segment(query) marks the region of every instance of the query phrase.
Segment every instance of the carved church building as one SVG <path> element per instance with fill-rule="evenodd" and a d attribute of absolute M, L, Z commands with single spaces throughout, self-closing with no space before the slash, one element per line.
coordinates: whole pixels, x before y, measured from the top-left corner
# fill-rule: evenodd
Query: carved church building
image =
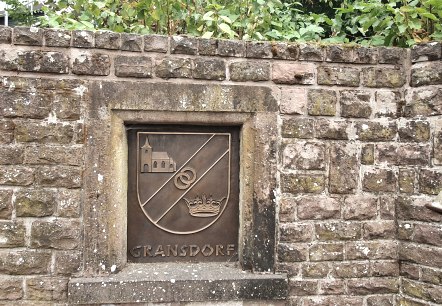
<path fill-rule="evenodd" d="M 148 137 L 146 137 L 145 143 L 140 149 L 140 165 L 141 169 L 139 170 L 143 173 L 150 172 L 164 173 L 171 172 L 176 172 L 176 162 L 169 156 L 167 152 L 153 152 L 152 147 L 149 143 Z"/>

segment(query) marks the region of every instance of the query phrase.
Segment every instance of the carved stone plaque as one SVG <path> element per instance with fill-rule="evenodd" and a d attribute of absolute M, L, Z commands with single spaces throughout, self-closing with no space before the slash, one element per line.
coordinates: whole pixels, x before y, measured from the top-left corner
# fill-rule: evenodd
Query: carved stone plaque
<path fill-rule="evenodd" d="M 128 128 L 129 157 L 128 200 L 128 262 L 172 262 L 233 261 L 237 261 L 239 213 L 239 129 L 214 127 L 209 128 L 173 126 L 137 126 Z"/>

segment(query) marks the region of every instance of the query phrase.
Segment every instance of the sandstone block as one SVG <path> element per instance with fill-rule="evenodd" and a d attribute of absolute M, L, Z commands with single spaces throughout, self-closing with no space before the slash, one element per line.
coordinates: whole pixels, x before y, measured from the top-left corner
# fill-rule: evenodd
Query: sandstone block
<path fill-rule="evenodd" d="M 319 196 L 311 196 L 302 198 L 297 201 L 298 211 L 298 218 L 302 220 L 306 220 L 310 219 L 315 220 L 332 219 L 340 217 L 341 206 L 337 199 Z"/>
<path fill-rule="evenodd" d="M 3 44 L 9 44 L 11 43 L 12 33 L 12 28 L 7 27 L 3 26 L 1 26 L 0 29 L 0 43 Z"/>
<path fill-rule="evenodd" d="M 402 260 L 423 265 L 441 269 L 442 267 L 442 252 L 441 248 L 428 247 L 426 246 L 407 243 L 401 243 L 399 246 L 399 259 Z"/>
<path fill-rule="evenodd" d="M 401 262 L 400 267 L 400 275 L 405 277 L 411 279 L 419 280 L 419 274 L 420 269 L 418 265 L 413 264 L 405 262 Z"/>
<path fill-rule="evenodd" d="M 229 65 L 230 75 L 230 79 L 234 81 L 265 81 L 270 79 L 270 66 L 269 62 L 255 62 L 247 61 L 245 62 L 234 62 Z"/>
<path fill-rule="evenodd" d="M 355 195 L 351 196 L 345 197 L 343 211 L 343 216 L 345 220 L 365 220 L 372 219 L 376 218 L 377 212 L 377 198 L 373 196 L 363 195 Z"/>
<path fill-rule="evenodd" d="M 15 198 L 14 203 L 16 210 L 16 215 L 19 217 L 41 217 L 48 216 L 52 215 L 55 209 L 55 197 L 53 192 L 47 190 L 37 189 L 25 189 L 15 192 Z"/>
<path fill-rule="evenodd" d="M 280 227 L 280 241 L 283 242 L 289 242 L 293 243 L 300 242 L 308 242 L 312 240 L 313 234 L 313 226 L 310 224 L 282 224 Z"/>
<path fill-rule="evenodd" d="M 327 223 L 315 224 L 315 232 L 316 237 L 319 241 L 323 241 L 338 240 L 336 241 L 345 240 L 353 240 L 360 239 L 361 235 L 361 224 L 352 222 L 333 222 L 331 223 Z"/>
<path fill-rule="evenodd" d="M 18 146 L 0 146 L 0 164 L 6 165 L 17 164 L 21 164 L 23 161 L 23 148 Z"/>
<path fill-rule="evenodd" d="M 371 260 L 378 259 L 386 259 L 390 260 L 397 259 L 397 250 L 398 246 L 396 242 L 390 241 L 376 241 L 366 242 L 361 241 L 357 242 L 346 242 L 345 249 L 346 247 L 346 260 L 363 260 L 367 259 Z"/>
<path fill-rule="evenodd" d="M 386 276 L 395 277 L 399 276 L 399 263 L 396 261 L 375 261 L 371 262 L 371 275 L 377 277 L 384 277 Z"/>
<path fill-rule="evenodd" d="M 368 240 L 375 239 L 395 239 L 396 237 L 396 225 L 394 221 L 370 221 L 363 224 L 363 238 Z"/>
<path fill-rule="evenodd" d="M 246 44 L 244 41 L 234 40 L 226 40 L 222 39 L 218 41 L 218 55 L 222 56 L 239 57 L 245 57 L 246 53 Z"/>
<path fill-rule="evenodd" d="M 396 216 L 396 198 L 389 195 L 390 196 L 380 196 L 379 211 L 381 219 L 388 220 L 394 220 Z"/>
<path fill-rule="evenodd" d="M 86 75 L 105 76 L 109 75 L 110 71 L 110 59 L 108 55 L 104 54 L 94 53 L 96 54 L 81 54 L 75 58 L 72 69 L 72 73 L 79 75 Z"/>
<path fill-rule="evenodd" d="M 4 248 L 25 247 L 25 234 L 26 230 L 23 222 L 0 221 L 0 248 Z"/>
<path fill-rule="evenodd" d="M 38 92 L 32 95 L 26 92 L 19 90 L 4 91 L 0 93 L 1 100 L 0 103 L 0 115 L 7 117 L 20 117 L 36 119 L 41 119 L 45 118 L 49 115 L 51 108 L 51 102 L 52 98 L 48 92 Z"/>
<path fill-rule="evenodd" d="M 192 74 L 192 61 L 189 59 L 172 59 L 168 58 L 170 59 L 165 59 L 156 65 L 155 72 L 156 76 L 158 77 L 167 79 L 172 78 L 191 78 Z"/>
<path fill-rule="evenodd" d="M 410 85 L 414 87 L 422 86 L 427 85 L 438 85 L 442 84 L 442 62 L 430 62 L 421 66 L 411 69 L 411 78 Z"/>
<path fill-rule="evenodd" d="M 1 277 L 0 280 L 0 288 L 2 288 L 2 290 L 0 290 L 0 300 L 4 301 L 7 300 L 11 301 L 12 300 L 17 300 L 22 299 L 24 294 L 23 291 L 23 281 L 21 278 Z"/>
<path fill-rule="evenodd" d="M 44 29 L 45 46 L 52 47 L 69 47 L 71 42 L 71 31 L 60 29 Z"/>
<path fill-rule="evenodd" d="M 415 90 L 411 91 L 412 98 L 407 100 L 407 103 L 404 108 L 404 116 L 408 117 L 425 116 L 429 116 L 438 115 L 442 114 L 442 89 L 434 87 L 427 87 L 424 89 Z"/>
<path fill-rule="evenodd" d="M 279 42 L 272 42 L 272 46 L 271 50 L 272 52 L 273 58 L 278 59 L 280 59 L 297 60 L 299 56 L 299 49 L 298 45 L 294 44 Z"/>
<path fill-rule="evenodd" d="M 17 166 L 0 166 L 0 184 L 3 185 L 26 186 L 31 185 L 34 180 L 34 169 L 32 168 L 21 166 Z"/>
<path fill-rule="evenodd" d="M 315 295 L 317 292 L 318 285 L 317 281 L 313 280 L 297 280 L 289 279 L 289 294 L 294 296 L 298 296 Z"/>
<path fill-rule="evenodd" d="M 19 51 L 18 56 L 17 62 L 19 71 L 28 71 L 35 72 L 50 73 L 67 74 L 69 70 L 69 57 L 63 53 L 59 52 L 30 51 Z"/>
<path fill-rule="evenodd" d="M 55 253 L 54 272 L 59 275 L 65 275 L 69 276 L 79 272 L 81 268 L 81 252 L 75 251 L 69 250 L 71 251 L 59 251 Z"/>
<path fill-rule="evenodd" d="M 332 90 L 318 89 L 309 89 L 307 94 L 308 104 L 308 114 L 314 116 L 332 116 L 336 115 L 337 96 L 336 92 Z"/>
<path fill-rule="evenodd" d="M 10 219 L 12 215 L 12 196 L 13 194 L 12 190 L 0 190 L 0 219 Z"/>
<path fill-rule="evenodd" d="M 75 166 L 81 166 L 83 163 L 83 149 L 80 147 L 73 147 L 51 146 L 29 146 L 25 148 L 24 161 L 25 164 L 42 165 L 58 165 L 56 164 Z"/>
<path fill-rule="evenodd" d="M 281 88 L 280 112 L 284 114 L 305 114 L 307 106 L 306 90 L 302 88 Z M 442 140 L 442 135 L 441 138 Z"/>
<path fill-rule="evenodd" d="M 284 119 L 282 125 L 282 132 L 281 130 L 282 137 L 291 138 L 303 138 L 305 139 L 314 137 L 314 120 L 305 118 L 292 118 L 288 119 Z"/>
<path fill-rule="evenodd" d="M 273 82 L 277 84 L 303 84 L 307 85 L 314 84 L 315 80 L 315 67 L 313 64 L 301 63 L 294 63 L 278 62 L 273 63 L 273 69 L 272 78 Z"/>
<path fill-rule="evenodd" d="M 122 34 L 109 31 L 99 31 L 95 32 L 95 47 L 97 48 L 104 49 L 119 50 L 121 46 L 121 35 Z"/>
<path fill-rule="evenodd" d="M 364 191 L 375 192 L 395 192 L 397 189 L 397 175 L 394 171 L 389 169 L 374 168 L 369 170 L 365 171 L 363 179 L 362 186 Z"/>
<path fill-rule="evenodd" d="M 375 107 L 373 111 L 376 118 L 377 117 L 384 117 L 397 118 L 400 110 L 400 105 L 403 104 L 400 92 L 398 91 L 387 91 L 383 90 L 381 91 L 376 91 L 375 96 Z"/>
<path fill-rule="evenodd" d="M 59 91 L 55 91 L 53 98 L 52 111 L 56 118 L 63 120 L 76 120 L 80 119 L 80 114 L 82 106 L 84 106 L 83 94 L 75 91 L 69 90 L 63 90 Z M 85 88 L 80 85 L 78 88 L 81 90 Z"/>
<path fill-rule="evenodd" d="M 369 266 L 368 262 L 362 262 L 358 261 L 360 262 L 339 262 L 333 263 L 333 269 L 332 274 L 334 277 L 343 278 L 357 278 L 368 277 L 369 275 Z"/>
<path fill-rule="evenodd" d="M 427 222 L 442 222 L 442 214 L 435 214 L 424 206 L 433 200 L 407 197 L 398 197 L 395 202 L 396 202 L 396 206 L 398 217 L 397 215 L 398 220 L 413 220 Z"/>
<path fill-rule="evenodd" d="M 378 61 L 379 54 L 378 53 L 378 48 L 374 48 L 361 46 L 359 46 L 354 49 L 354 63 L 367 64 L 376 64 Z"/>
<path fill-rule="evenodd" d="M 212 59 L 208 59 L 200 58 L 194 60 L 193 78 L 197 79 L 218 80 L 226 80 L 226 66 L 224 60 Z"/>
<path fill-rule="evenodd" d="M 81 229 L 80 222 L 76 220 L 69 220 L 55 219 L 51 221 L 36 221 L 32 222 L 31 233 L 31 247 L 36 248 L 52 248 L 66 250 L 76 249 L 80 245 Z"/>
<path fill-rule="evenodd" d="M 304 61 L 323 61 L 324 59 L 324 49 L 323 47 L 319 45 L 309 44 L 300 44 L 299 47 L 299 60 Z"/>
<path fill-rule="evenodd" d="M 267 42 L 262 42 L 248 41 L 246 44 L 246 57 L 251 58 L 272 58 L 272 47 L 271 43 Z"/>
<path fill-rule="evenodd" d="M 324 295 L 341 295 L 345 294 L 345 281 L 343 280 L 331 280 L 325 279 L 327 280 L 320 280 L 319 283 L 319 294 Z"/>
<path fill-rule="evenodd" d="M 395 278 L 377 278 L 375 279 L 366 279 L 348 280 L 348 292 L 353 295 L 363 295 L 376 294 L 399 293 L 399 280 Z"/>
<path fill-rule="evenodd" d="M 407 295 L 423 300 L 439 304 L 442 303 L 442 291 L 440 286 L 436 286 L 423 283 L 411 280 L 407 280 L 405 279 L 402 284 L 403 292 Z"/>
<path fill-rule="evenodd" d="M 82 48 L 93 48 L 95 44 L 94 43 L 94 33 L 93 31 L 79 30 L 76 30 L 72 31 L 72 37 L 73 37 L 72 41 L 72 45 L 73 47 Z"/>
<path fill-rule="evenodd" d="M 422 303 L 418 302 L 415 300 L 410 299 L 406 297 L 402 297 L 398 298 L 398 304 L 399 302 L 401 306 L 427 306 L 427 303 Z"/>
<path fill-rule="evenodd" d="M 337 62 L 345 63 L 352 62 L 353 60 L 353 48 L 337 45 L 328 45 L 330 46 L 326 46 L 326 61 L 330 62 L 339 63 Z"/>
<path fill-rule="evenodd" d="M 401 48 L 385 47 L 380 47 L 379 50 L 379 63 L 384 64 L 402 65 L 405 62 L 406 58 L 406 49 Z"/>
<path fill-rule="evenodd" d="M 169 47 L 169 38 L 166 36 L 149 34 L 144 36 L 144 51 L 151 52 L 165 53 L 168 51 Z"/>
<path fill-rule="evenodd" d="M 348 131 L 351 125 L 350 123 L 344 120 L 331 120 L 322 118 L 315 121 L 315 129 L 316 137 L 321 139 L 338 140 L 348 140 Z"/>
<path fill-rule="evenodd" d="M 341 114 L 342 117 L 353 118 L 369 118 L 372 113 L 372 109 L 370 105 L 371 96 L 370 92 L 358 90 L 346 90 L 340 92 L 340 96 Z"/>
<path fill-rule="evenodd" d="M 440 132 L 436 133 L 435 132 L 433 142 L 434 140 L 433 147 L 433 164 L 438 165 L 442 165 L 442 131 Z M 0 132 L 1 130 L 1 122 L 0 124 Z M 1 141 L 1 135 L 0 137 L 0 143 Z"/>
<path fill-rule="evenodd" d="M 193 37 L 179 36 L 172 36 L 170 42 L 170 52 L 173 54 L 184 54 L 195 55 L 197 54 L 198 46 L 197 39 Z"/>
<path fill-rule="evenodd" d="M 433 42 L 414 45 L 411 49 L 411 59 L 413 63 L 417 62 L 434 61 L 440 59 L 442 56 L 442 50 L 440 42 Z"/>
<path fill-rule="evenodd" d="M 425 282 L 437 285 L 442 285 L 442 273 L 436 269 L 432 268 L 422 267 L 421 272 L 422 275 L 421 280 Z"/>
<path fill-rule="evenodd" d="M 310 174 L 312 175 L 304 174 L 284 174 L 281 178 L 281 186 L 283 192 L 296 194 L 303 193 L 316 193 L 314 194 L 321 193 L 325 188 L 325 179 L 324 175 L 318 174 Z"/>
<path fill-rule="evenodd" d="M 38 28 L 34 27 L 15 27 L 13 33 L 13 43 L 16 45 L 42 46 L 43 42 L 43 29 Z"/>
<path fill-rule="evenodd" d="M 414 194 L 416 183 L 416 173 L 414 169 L 399 168 L 399 172 L 398 182 L 399 184 L 399 191 L 402 193 Z"/>
<path fill-rule="evenodd" d="M 442 247 L 442 229 L 439 225 L 435 224 L 436 225 L 424 224 L 418 224 L 418 223 L 414 225 L 414 230 L 413 241 L 420 243 L 423 243 L 429 245 L 433 245 L 438 247 Z"/>
<path fill-rule="evenodd" d="M 419 174 L 419 192 L 427 194 L 437 195 L 438 194 L 442 191 L 442 171 L 438 170 L 426 169 L 420 169 Z"/>
<path fill-rule="evenodd" d="M 400 240 L 404 240 L 411 241 L 412 239 L 413 234 L 414 230 L 414 225 L 408 222 L 399 222 L 398 229 L 398 239 Z"/>
<path fill-rule="evenodd" d="M 45 251 L 23 250 L 17 251 L 13 250 L 9 250 L 0 252 L 0 273 L 4 274 L 19 275 L 46 274 L 48 274 L 50 270 L 51 256 L 51 252 L 44 250 Z"/>
<path fill-rule="evenodd" d="M 121 36 L 121 45 L 120 49 L 124 51 L 138 52 L 142 52 L 143 36 L 141 35 L 129 33 L 122 33 Z"/>
<path fill-rule="evenodd" d="M 32 300 L 43 301 L 65 301 L 67 298 L 67 289 L 68 279 L 64 278 L 45 277 L 41 277 L 35 278 L 26 278 L 26 286 L 27 298 Z"/>
<path fill-rule="evenodd" d="M 283 262 L 298 262 L 305 261 L 307 258 L 307 246 L 302 244 L 279 243 L 278 246 L 278 261 Z"/>
<path fill-rule="evenodd" d="M 152 60 L 150 57 L 138 56 L 116 56 L 114 64 L 115 68 L 115 75 L 119 77 L 127 77 L 148 78 L 152 78 Z"/>
<path fill-rule="evenodd" d="M 198 38 L 198 53 L 199 55 L 203 55 L 212 56 L 217 55 L 218 41 L 219 40 L 214 39 Z"/>
<path fill-rule="evenodd" d="M 327 262 L 309 262 L 307 263 L 303 263 L 302 268 L 302 277 L 305 278 L 326 278 L 330 271 L 330 264 Z"/>
<path fill-rule="evenodd" d="M 85 144 L 86 142 L 86 138 L 85 140 L 86 134 L 85 128 L 83 123 L 78 123 L 73 125 L 74 136 L 73 137 L 74 143 L 79 144 Z"/>
<path fill-rule="evenodd" d="M 287 273 L 288 278 L 289 277 L 292 277 L 297 276 L 300 272 L 300 264 L 291 262 L 289 263 L 282 262 L 278 262 L 277 264 L 276 262 L 276 271 L 279 272 Z"/>
<path fill-rule="evenodd" d="M 81 211 L 81 190 L 75 190 L 69 189 L 71 190 L 62 190 L 58 192 L 57 205 L 56 215 L 60 217 L 73 218 L 80 217 Z"/>
<path fill-rule="evenodd" d="M 14 137 L 14 133 L 15 125 L 13 121 L 9 120 L 0 120 L 0 143 L 3 144 L 8 144 L 12 142 Z"/>
<path fill-rule="evenodd" d="M 367 87 L 373 87 L 378 88 L 382 87 L 389 88 L 396 88 L 401 87 L 406 83 L 405 75 L 404 71 L 399 68 L 383 68 L 372 67 L 368 68 L 363 68 L 362 73 L 362 84 Z"/>
<path fill-rule="evenodd" d="M 49 143 L 55 143 L 66 144 L 71 142 L 73 138 L 73 131 L 72 126 L 55 123 L 48 123 L 20 122 L 16 123 L 15 134 L 17 142 L 26 142 Z"/>
<path fill-rule="evenodd" d="M 430 125 L 428 121 L 418 120 L 414 120 L 410 121 L 406 121 L 404 126 L 400 127 L 398 131 L 400 141 L 409 142 L 427 142 L 430 138 Z"/>
<path fill-rule="evenodd" d="M 309 297 L 303 300 L 304 302 L 303 306 L 324 306 L 337 305 L 354 306 L 358 306 L 363 305 L 363 301 L 362 297 L 339 296 L 320 296 L 318 297 Z"/>
<path fill-rule="evenodd" d="M 361 164 L 368 165 L 372 165 L 374 162 L 374 145 L 372 144 L 365 144 L 367 145 L 363 145 L 361 151 Z"/>
<path fill-rule="evenodd" d="M 282 160 L 284 168 L 293 169 L 316 170 L 323 170 L 325 167 L 325 153 L 326 149 L 325 144 L 321 143 L 304 141 L 298 141 L 294 143 L 289 143 L 283 146 L 282 155 Z"/>
<path fill-rule="evenodd" d="M 310 261 L 342 261 L 344 258 L 343 251 L 344 253 L 344 247 L 342 244 L 336 243 L 328 243 L 326 244 L 315 244 L 310 247 L 309 251 L 309 255 Z"/>
<path fill-rule="evenodd" d="M 82 171 L 76 167 L 61 166 L 57 166 L 53 167 L 40 167 L 36 176 L 37 183 L 41 186 L 48 187 L 76 188 L 81 187 L 82 181 Z"/>
<path fill-rule="evenodd" d="M 344 86 L 355 87 L 359 86 L 360 80 L 360 71 L 358 68 L 346 67 L 338 67 L 324 66 L 318 68 L 318 85 L 335 85 Z"/>
<path fill-rule="evenodd" d="M 392 140 L 396 137 L 397 129 L 397 124 L 394 122 L 382 122 L 366 121 L 361 122 L 356 122 L 356 130 L 357 138 L 362 141 L 388 141 Z"/>
<path fill-rule="evenodd" d="M 430 146 L 426 145 L 414 144 L 376 144 L 376 150 L 378 153 L 378 160 L 392 165 L 420 165 L 424 166 L 429 164 L 430 160 Z"/>
<path fill-rule="evenodd" d="M 359 169 L 357 157 L 358 154 L 357 149 L 354 144 L 335 144 L 331 146 L 330 155 L 329 184 L 329 192 L 341 194 L 353 193 L 356 191 L 359 174 Z"/>
<path fill-rule="evenodd" d="M 296 202 L 294 198 L 288 197 L 282 197 L 280 203 L 280 209 L 279 214 L 280 222 L 294 222 L 296 218 Z"/>

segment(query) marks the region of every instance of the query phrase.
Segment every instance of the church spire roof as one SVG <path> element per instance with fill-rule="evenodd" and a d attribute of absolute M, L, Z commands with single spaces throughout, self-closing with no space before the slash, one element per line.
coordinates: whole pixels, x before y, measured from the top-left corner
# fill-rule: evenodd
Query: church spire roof
<path fill-rule="evenodd" d="M 152 148 L 149 143 L 148 137 L 147 136 L 144 144 L 141 148 L 150 148 L 151 149 Z"/>

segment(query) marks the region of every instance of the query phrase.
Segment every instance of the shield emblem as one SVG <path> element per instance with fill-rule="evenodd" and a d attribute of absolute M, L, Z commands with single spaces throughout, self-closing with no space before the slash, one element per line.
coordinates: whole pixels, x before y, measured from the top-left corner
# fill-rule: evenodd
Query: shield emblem
<path fill-rule="evenodd" d="M 230 191 L 231 133 L 185 133 L 163 132 L 137 132 L 137 191 L 138 203 L 145 216 L 154 225 L 160 229 L 169 233 L 182 235 L 197 233 L 209 228 L 220 218 L 229 202 Z"/>

